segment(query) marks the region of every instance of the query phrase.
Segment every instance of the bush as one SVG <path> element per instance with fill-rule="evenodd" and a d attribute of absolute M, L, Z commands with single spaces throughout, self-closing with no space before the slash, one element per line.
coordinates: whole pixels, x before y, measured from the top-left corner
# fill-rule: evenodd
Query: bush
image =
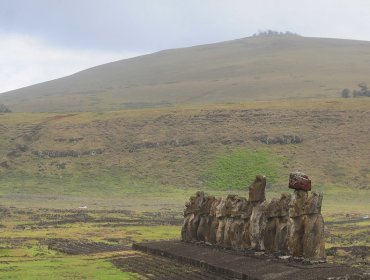
<path fill-rule="evenodd" d="M 281 36 L 302 36 L 298 34 L 288 31 L 283 32 L 279 31 L 271 30 L 267 30 L 263 31 L 260 31 L 251 35 L 254 37 L 264 37 Z"/>
<path fill-rule="evenodd" d="M 353 93 L 353 97 L 361 97 L 363 96 L 370 97 L 370 91 L 365 83 L 359 83 L 358 86 L 361 89 L 357 90 L 354 90 Z"/>
<path fill-rule="evenodd" d="M 359 83 L 358 85 L 359 89 L 357 90 L 353 90 L 352 93 L 352 97 L 356 98 L 357 97 L 370 97 L 370 91 L 365 83 Z M 341 91 L 341 97 L 345 98 L 349 98 L 350 96 L 350 90 L 346 88 Z"/>
<path fill-rule="evenodd" d="M 341 96 L 344 98 L 349 98 L 350 96 L 350 90 L 346 88 L 347 89 L 343 89 L 341 93 Z"/>
<path fill-rule="evenodd" d="M 6 105 L 2 104 L 0 104 L 0 113 L 10 113 L 11 111 Z"/>

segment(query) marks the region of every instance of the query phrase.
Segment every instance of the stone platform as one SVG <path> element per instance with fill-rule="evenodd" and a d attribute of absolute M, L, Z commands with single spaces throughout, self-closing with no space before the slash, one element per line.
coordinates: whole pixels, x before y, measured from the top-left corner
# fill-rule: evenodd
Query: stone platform
<path fill-rule="evenodd" d="M 203 269 L 217 273 L 217 275 L 235 279 L 271 280 L 275 279 L 290 280 L 295 280 L 300 279 L 304 280 L 329 279 L 365 279 L 367 278 L 357 277 L 360 271 L 345 265 L 336 265 L 324 263 L 318 264 L 303 264 L 298 262 L 281 259 L 272 256 L 270 257 L 258 253 L 253 251 L 239 252 L 198 244 L 188 243 L 180 241 L 161 241 L 157 242 L 137 243 L 133 244 L 133 249 L 148 253 L 165 257 L 175 260 L 180 263 L 184 263 L 203 268 Z"/>

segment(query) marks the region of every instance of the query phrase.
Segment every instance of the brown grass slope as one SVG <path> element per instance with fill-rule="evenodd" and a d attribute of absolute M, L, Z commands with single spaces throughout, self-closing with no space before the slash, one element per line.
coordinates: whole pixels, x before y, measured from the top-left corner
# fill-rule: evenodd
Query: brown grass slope
<path fill-rule="evenodd" d="M 93 113 L 62 114 L 44 113 L 33 114 L 19 113 L 1 115 L 0 154 L 4 157 L 0 161 L 0 181 L 4 192 L 8 183 L 14 193 L 17 183 L 24 190 L 31 180 L 40 180 L 34 184 L 39 188 L 50 183 L 49 179 L 56 178 L 49 187 L 56 190 L 66 185 L 70 185 L 77 190 L 86 191 L 94 185 L 101 189 L 109 188 L 110 183 L 124 189 L 128 178 L 158 186 L 165 185 L 184 187 L 200 187 L 208 185 L 204 176 L 217 160 L 218 155 L 231 155 L 235 152 L 246 151 L 260 151 L 266 153 L 271 161 L 278 157 L 276 170 L 278 174 L 275 184 L 285 185 L 289 171 L 300 170 L 307 172 L 316 184 L 326 184 L 348 186 L 369 189 L 370 175 L 369 139 L 370 131 L 370 99 L 334 99 L 322 101 L 283 101 L 255 102 L 237 105 L 215 105 Z M 302 140 L 298 143 L 281 143 L 264 139 L 278 139 L 285 136 L 297 136 Z M 63 154 L 72 151 L 80 155 Z M 245 163 L 253 167 L 257 162 Z M 246 172 L 242 165 L 241 176 Z M 45 154 L 49 151 L 55 152 L 49 156 Z"/>
<path fill-rule="evenodd" d="M 359 82 L 370 82 L 370 42 L 333 39 L 309 38 L 294 36 L 280 36 L 276 37 L 252 37 L 219 43 L 157 52 L 152 54 L 105 64 L 59 79 L 8 92 L 0 95 L 0 102 L 5 104 L 15 111 L 36 112 L 56 111 L 60 112 L 71 111 L 112 110 L 130 108 L 157 107 L 175 104 L 235 103 L 260 100 L 270 100 L 294 98 L 318 98 L 337 97 L 343 88 L 355 88 Z"/>

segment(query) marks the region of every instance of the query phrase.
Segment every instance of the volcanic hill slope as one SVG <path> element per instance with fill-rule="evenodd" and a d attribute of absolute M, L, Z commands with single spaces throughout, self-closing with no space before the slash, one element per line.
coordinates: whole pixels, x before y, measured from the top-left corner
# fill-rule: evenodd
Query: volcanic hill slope
<path fill-rule="evenodd" d="M 276 36 L 274 37 L 253 37 L 218 43 L 187 48 L 167 50 L 151 54 L 110 63 L 85 70 L 70 76 L 16 90 L 0 95 L 0 102 L 9 106 L 13 111 L 36 112 L 95 111 L 169 106 L 183 104 L 240 103 L 248 101 L 299 98 L 318 98 L 337 97 L 343 88 L 355 88 L 359 82 L 370 83 L 370 42 L 333 39 L 309 38 L 294 36 Z"/>
<path fill-rule="evenodd" d="M 370 128 L 370 102 L 366 99 L 335 99 L 323 101 L 293 101 L 255 102 L 243 105 L 216 105 L 123 111 L 117 112 L 62 114 L 48 113 L 13 113 L 1 115 L 1 131 L 0 152 L 3 157 L 0 169 L 0 183 L 4 193 L 43 192 L 78 193 L 111 192 L 134 187 L 133 182 L 146 182 L 153 186 L 169 186 L 207 188 L 215 190 L 244 189 L 257 173 L 265 173 L 268 177 L 269 183 L 275 186 L 284 186 L 290 171 L 303 170 L 311 176 L 315 184 L 351 186 L 360 189 L 369 189 L 370 159 L 368 155 Z"/>

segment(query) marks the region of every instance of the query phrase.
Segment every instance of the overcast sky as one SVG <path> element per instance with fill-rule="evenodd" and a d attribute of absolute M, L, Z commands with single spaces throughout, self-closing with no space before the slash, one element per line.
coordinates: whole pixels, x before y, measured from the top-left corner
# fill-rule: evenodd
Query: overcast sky
<path fill-rule="evenodd" d="M 370 40 L 370 0 L 364 0 L 190 0 L 36 0 L 0 0 L 0 92 L 6 91 L 67 75 L 95 65 L 165 49 L 190 46 L 247 37 L 260 30 L 271 29 L 281 31 L 291 31 L 304 36 Z"/>

